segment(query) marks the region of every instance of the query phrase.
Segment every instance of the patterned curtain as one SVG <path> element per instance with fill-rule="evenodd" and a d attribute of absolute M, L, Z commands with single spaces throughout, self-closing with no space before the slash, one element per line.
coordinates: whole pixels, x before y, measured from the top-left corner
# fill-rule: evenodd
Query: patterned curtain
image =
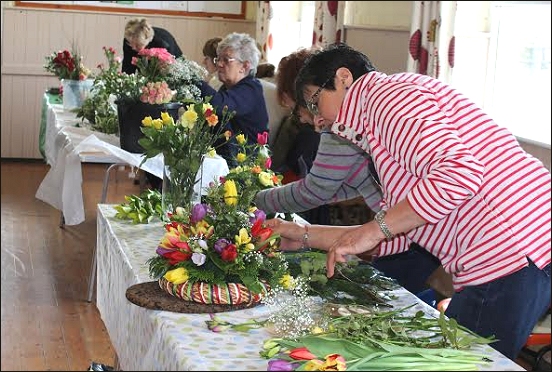
<path fill-rule="evenodd" d="M 324 47 L 330 44 L 343 41 L 343 33 L 344 13 L 345 1 L 315 1 L 315 17 L 313 31 L 313 46 L 317 46 Z"/>
<path fill-rule="evenodd" d="M 411 27 L 411 31 L 409 45 L 409 54 L 407 66 L 407 71 L 428 75 L 441 80 L 446 83 L 450 83 L 451 76 L 454 65 L 455 40 L 454 37 L 454 23 L 456 11 L 456 1 L 413 1 L 414 6 Z"/>
<path fill-rule="evenodd" d="M 256 35 L 256 39 L 261 50 L 260 50 L 262 54 L 260 62 L 266 62 L 271 51 L 273 47 L 273 36 L 271 32 L 271 22 L 273 18 L 273 10 L 270 1 L 258 1 L 257 4 Z"/>

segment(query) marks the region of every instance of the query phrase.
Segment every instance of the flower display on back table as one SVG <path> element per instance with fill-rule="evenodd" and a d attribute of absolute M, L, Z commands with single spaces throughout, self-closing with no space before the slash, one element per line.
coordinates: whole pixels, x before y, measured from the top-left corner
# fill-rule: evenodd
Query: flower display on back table
<path fill-rule="evenodd" d="M 92 71 L 83 65 L 82 57 L 77 48 L 73 47 L 71 51 L 67 49 L 54 52 L 46 56 L 45 59 L 44 69 L 49 72 L 54 74 L 58 79 L 79 80 L 86 80 Z"/>
<path fill-rule="evenodd" d="M 124 86 L 114 87 L 113 93 L 117 95 L 117 99 L 128 103 L 135 102 L 158 104 L 172 102 L 187 102 L 200 100 L 201 94 L 199 87 L 203 78 L 206 74 L 206 70 L 196 62 L 185 58 L 184 56 L 176 58 L 164 48 L 142 49 L 131 62 L 138 67 L 135 74 L 129 75 L 122 73 L 119 78 L 123 81 L 131 80 L 134 84 L 128 84 Z"/>

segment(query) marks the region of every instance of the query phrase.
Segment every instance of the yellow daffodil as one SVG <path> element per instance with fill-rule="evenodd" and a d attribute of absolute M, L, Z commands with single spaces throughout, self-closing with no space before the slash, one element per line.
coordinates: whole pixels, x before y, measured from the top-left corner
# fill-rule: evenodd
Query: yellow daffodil
<path fill-rule="evenodd" d="M 241 152 L 236 155 L 236 160 L 238 163 L 242 163 L 247 159 L 247 155 L 245 153 L 241 153 Z"/>
<path fill-rule="evenodd" d="M 184 267 L 179 267 L 179 268 L 167 271 L 163 277 L 168 281 L 174 284 L 179 284 L 183 283 L 188 280 L 189 276 L 187 271 Z"/>
<path fill-rule="evenodd" d="M 227 180 L 224 184 L 223 186 L 224 190 L 224 200 L 226 204 L 230 206 L 233 206 L 237 205 L 238 200 L 237 199 L 238 196 L 237 189 L 235 182 L 232 180 Z"/>
<path fill-rule="evenodd" d="M 152 125 L 153 120 L 151 116 L 146 116 L 142 121 L 142 125 L 146 127 L 151 127 Z"/>
<path fill-rule="evenodd" d="M 259 180 L 262 185 L 266 187 L 270 186 L 274 186 L 274 184 L 273 179 L 271 174 L 267 172 L 262 172 L 260 173 L 259 174 Z"/>
<path fill-rule="evenodd" d="M 246 143 L 246 139 L 244 135 L 243 134 L 239 134 L 236 136 L 236 140 L 239 145 L 242 145 Z"/>

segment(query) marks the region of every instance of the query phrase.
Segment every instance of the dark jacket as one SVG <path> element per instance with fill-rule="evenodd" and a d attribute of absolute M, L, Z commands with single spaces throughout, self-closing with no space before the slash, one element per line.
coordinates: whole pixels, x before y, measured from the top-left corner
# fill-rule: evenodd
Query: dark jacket
<path fill-rule="evenodd" d="M 183 54 L 174 37 L 165 29 L 157 27 L 153 27 L 154 33 L 154 37 L 150 43 L 146 47 L 146 49 L 157 48 L 165 48 L 170 53 L 176 57 L 180 57 Z M 136 70 L 136 66 L 131 64 L 132 58 L 138 56 L 138 52 L 132 49 L 124 38 L 123 45 L 123 51 L 122 72 L 129 74 L 133 74 Z"/>
<path fill-rule="evenodd" d="M 222 118 L 222 111 L 224 106 L 228 106 L 229 111 L 235 111 L 235 115 L 228 123 L 224 129 L 231 130 L 233 134 L 244 134 L 249 144 L 253 144 L 257 143 L 257 134 L 264 132 L 268 132 L 268 115 L 262 85 L 258 79 L 250 76 L 246 76 L 234 86 L 228 89 L 224 85 L 217 91 L 204 81 L 201 87 L 202 97 L 213 96 L 210 102 L 215 108 L 220 121 Z M 234 141 L 224 144 L 224 141 L 219 141 L 216 145 L 217 153 L 227 160 L 230 167 L 233 163 L 236 152 Z"/>

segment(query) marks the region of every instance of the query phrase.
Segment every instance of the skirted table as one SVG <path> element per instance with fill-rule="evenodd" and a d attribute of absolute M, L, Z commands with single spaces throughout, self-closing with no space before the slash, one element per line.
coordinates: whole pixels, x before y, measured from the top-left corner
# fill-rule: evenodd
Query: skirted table
<path fill-rule="evenodd" d="M 113 205 L 99 204 L 97 211 L 97 306 L 115 349 L 121 369 L 126 371 L 139 370 L 180 371 L 184 370 L 211 371 L 267 371 L 267 360 L 259 356 L 264 340 L 273 337 L 265 328 L 255 329 L 246 332 L 228 331 L 217 333 L 208 330 L 205 321 L 211 319 L 207 313 L 189 314 L 147 309 L 136 305 L 127 300 L 125 294 L 128 288 L 139 283 L 151 282 L 146 261 L 153 256 L 163 233 L 162 222 L 135 225 L 128 221 L 114 218 L 116 212 Z M 396 309 L 416 304 L 407 311 L 413 313 L 419 310 L 430 316 L 439 317 L 438 312 L 405 289 L 398 289 L 389 292 L 397 298 L 391 302 Z M 270 310 L 263 304 L 249 309 L 218 313 L 218 317 L 228 322 L 239 323 L 254 319 L 262 320 L 267 318 Z M 493 362 L 485 370 L 520 371 L 524 369 L 487 345 L 479 345 L 475 349 L 487 355 Z"/>

